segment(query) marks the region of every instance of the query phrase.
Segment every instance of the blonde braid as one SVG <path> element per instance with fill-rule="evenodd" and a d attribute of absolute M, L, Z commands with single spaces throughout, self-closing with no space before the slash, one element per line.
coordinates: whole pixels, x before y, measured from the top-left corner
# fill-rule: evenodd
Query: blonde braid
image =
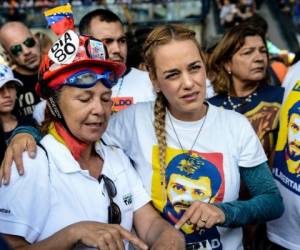
<path fill-rule="evenodd" d="M 162 185 L 165 185 L 165 181 L 166 155 L 166 150 L 167 146 L 166 139 L 165 120 L 166 114 L 166 107 L 165 105 L 166 103 L 164 95 L 161 92 L 157 94 L 157 98 L 155 102 L 154 112 L 155 118 L 154 123 L 156 136 L 157 138 L 159 150 L 159 162 L 160 166 L 161 182 Z"/>

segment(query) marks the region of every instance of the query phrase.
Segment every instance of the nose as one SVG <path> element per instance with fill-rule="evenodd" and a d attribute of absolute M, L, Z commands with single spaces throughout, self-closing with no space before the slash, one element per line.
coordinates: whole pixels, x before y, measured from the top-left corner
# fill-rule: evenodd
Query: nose
<path fill-rule="evenodd" d="M 26 54 L 30 54 L 31 50 L 30 52 L 30 48 L 26 47 L 28 46 L 22 45 L 22 48 L 23 54 L 28 55 Z"/>
<path fill-rule="evenodd" d="M 113 41 L 115 42 L 111 43 L 111 48 L 110 49 L 112 54 L 119 54 L 120 52 L 120 43 L 119 45 L 118 41 Z"/>
<path fill-rule="evenodd" d="M 100 99 L 95 99 L 93 105 L 93 114 L 95 115 L 99 115 L 97 116 L 104 114 L 104 108 L 102 103 Z"/>
<path fill-rule="evenodd" d="M 256 50 L 255 55 L 255 60 L 262 61 L 263 61 L 266 56 L 266 54 L 258 50 Z"/>
<path fill-rule="evenodd" d="M 183 73 L 182 78 L 182 82 L 185 89 L 189 89 L 193 87 L 194 83 L 194 81 L 191 75 L 187 73 Z"/>
<path fill-rule="evenodd" d="M 5 97 L 10 96 L 10 92 L 8 88 L 5 86 L 4 86 L 1 91 L 2 96 Z"/>

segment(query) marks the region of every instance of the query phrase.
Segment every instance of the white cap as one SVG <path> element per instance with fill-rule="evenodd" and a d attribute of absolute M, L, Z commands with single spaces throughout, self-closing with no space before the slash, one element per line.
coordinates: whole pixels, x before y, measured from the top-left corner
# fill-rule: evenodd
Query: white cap
<path fill-rule="evenodd" d="M 12 70 L 8 66 L 1 64 L 0 65 L 0 88 L 2 88 L 5 84 L 9 82 L 13 82 L 18 85 L 21 86 L 23 86 L 22 82 L 14 77 Z"/>

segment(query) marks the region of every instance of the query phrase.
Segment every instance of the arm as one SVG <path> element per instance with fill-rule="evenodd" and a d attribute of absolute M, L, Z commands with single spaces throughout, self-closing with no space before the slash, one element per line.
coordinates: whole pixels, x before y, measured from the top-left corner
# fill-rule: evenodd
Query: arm
<path fill-rule="evenodd" d="M 28 151 L 29 156 L 34 159 L 36 152 L 36 142 L 40 141 L 41 137 L 40 132 L 36 128 L 28 126 L 22 126 L 15 129 L 9 141 L 10 142 L 5 153 L 5 155 L 0 168 L 0 187 L 3 180 L 3 184 L 8 184 L 10 179 L 11 167 L 14 160 L 15 163 L 20 175 L 24 174 L 24 169 L 23 165 L 22 154 L 24 151 Z"/>
<path fill-rule="evenodd" d="M 225 221 L 223 226 L 230 227 L 238 227 L 246 224 L 257 223 L 263 223 L 269 220 L 276 219 L 282 215 L 284 209 L 281 196 L 270 171 L 267 163 L 263 163 L 255 167 L 249 168 L 240 167 L 240 171 L 241 177 L 249 191 L 252 198 L 246 201 L 236 201 L 214 204 L 223 211 L 225 215 Z"/>
<path fill-rule="evenodd" d="M 33 244 L 29 244 L 25 239 L 19 236 L 3 234 L 3 238 L 5 239 L 12 249 L 21 250 L 37 250 L 41 249 L 46 250 L 56 249 L 67 250 L 74 248 L 77 244 L 95 248 L 98 249 L 124 249 L 123 240 L 127 240 L 131 242 L 140 249 L 147 250 L 148 248 L 146 244 L 138 238 L 123 228 L 119 225 L 101 223 L 97 222 L 87 221 L 83 221 L 81 222 L 75 223 L 68 226 L 57 232 L 48 238 L 44 240 L 37 242 Z"/>
<path fill-rule="evenodd" d="M 138 235 L 149 245 L 153 247 L 150 249 L 173 249 L 171 250 L 180 249 L 185 249 L 185 241 L 183 235 L 177 230 L 164 220 L 162 218 L 154 209 L 149 203 L 144 206 L 138 209 L 134 214 L 134 225 Z"/>

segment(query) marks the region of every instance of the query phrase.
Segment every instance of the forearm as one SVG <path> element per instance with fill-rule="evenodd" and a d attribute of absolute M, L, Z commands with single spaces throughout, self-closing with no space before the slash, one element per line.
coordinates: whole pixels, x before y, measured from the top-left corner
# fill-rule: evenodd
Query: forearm
<path fill-rule="evenodd" d="M 240 168 L 241 177 L 246 186 L 247 187 L 252 198 L 246 201 L 234 201 L 215 204 L 218 207 L 225 213 L 225 221 L 223 226 L 228 227 L 237 227 L 253 223 L 262 223 L 280 217 L 284 210 L 281 196 L 266 162 L 260 165 L 252 168 Z"/>
<path fill-rule="evenodd" d="M 34 138 L 36 142 L 38 142 L 42 139 L 42 135 L 38 129 L 34 127 L 30 126 L 18 126 L 13 132 L 11 136 L 8 140 L 8 144 L 17 134 L 24 133 L 29 134 Z"/>
<path fill-rule="evenodd" d="M 17 236 L 7 235 L 3 235 L 3 237 L 7 242 L 11 248 L 11 249 L 22 250 L 37 250 L 41 249 L 45 250 L 58 249 L 65 250 L 72 249 L 77 242 L 75 236 L 74 238 L 75 233 L 72 228 L 72 227 L 69 226 L 59 231 L 53 235 L 48 238 L 33 244 L 30 244 L 27 242 L 22 238 Z"/>
<path fill-rule="evenodd" d="M 159 216 L 157 216 L 152 222 L 152 223 L 146 235 L 145 240 L 148 245 L 152 246 L 159 241 L 163 241 L 163 242 L 167 241 L 169 245 L 177 245 L 178 247 L 178 242 L 184 246 L 185 246 L 185 242 L 184 237 L 181 233 L 168 223 Z"/>

